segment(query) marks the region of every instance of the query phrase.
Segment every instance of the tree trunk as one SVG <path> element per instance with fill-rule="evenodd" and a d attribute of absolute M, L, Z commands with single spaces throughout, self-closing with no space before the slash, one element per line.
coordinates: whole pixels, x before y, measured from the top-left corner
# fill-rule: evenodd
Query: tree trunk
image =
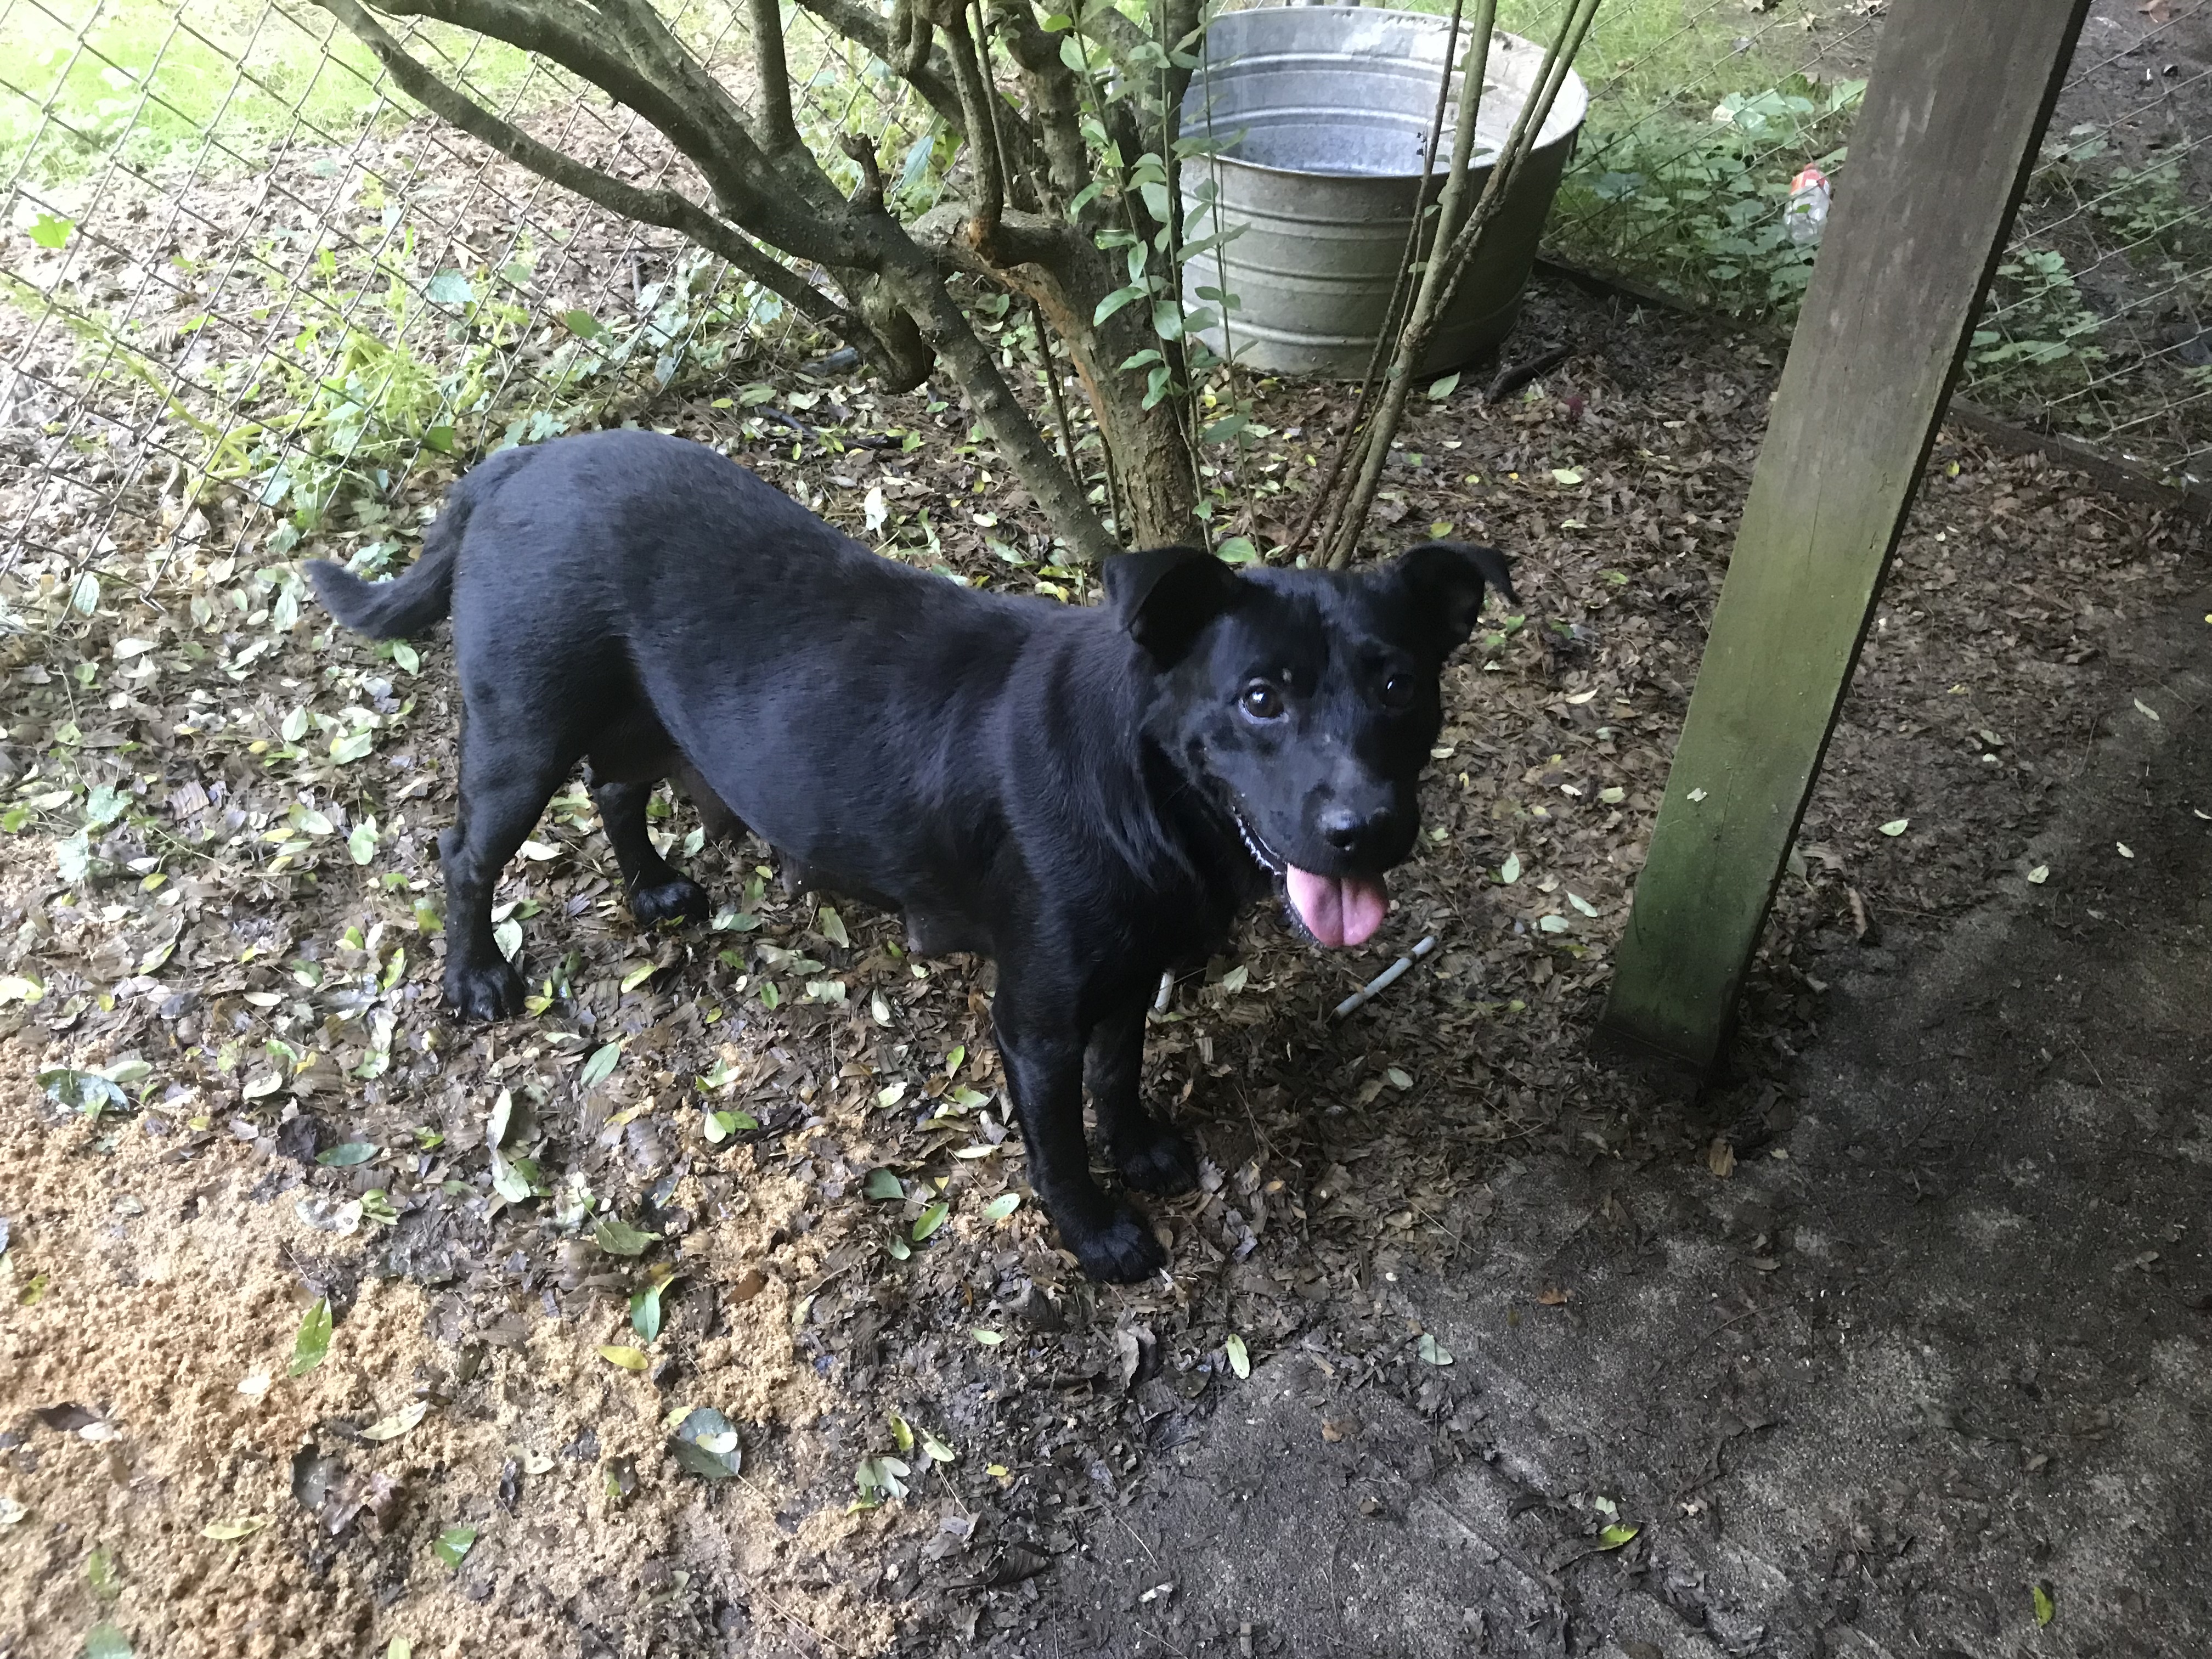
<path fill-rule="evenodd" d="M 898 0 L 888 18 L 872 0 L 798 0 L 823 22 L 890 66 L 965 143 L 969 197 L 903 225 L 888 208 L 877 137 L 848 130 L 828 143 L 802 133 L 795 116 L 781 0 L 748 0 L 759 90 L 748 110 L 683 43 L 649 0 L 314 0 L 365 43 L 408 94 L 533 171 L 618 213 L 678 230 L 854 344 L 892 390 L 916 385 L 935 363 L 949 375 L 1073 558 L 1095 562 L 1121 542 L 1157 545 L 1202 539 L 1188 410 L 1178 283 L 1147 277 L 1147 296 L 1131 304 L 1128 245 L 1156 246 L 1170 267 L 1177 234 L 1172 189 L 1131 184 L 1132 161 L 1172 157 L 1176 110 L 1188 77 L 1200 0 L 1154 0 L 1147 31 L 1105 0 L 1076 0 L 1081 40 L 1023 0 Z M 713 198 L 711 208 L 671 188 L 639 188 L 549 146 L 441 80 L 386 31 L 375 15 L 432 17 L 549 58 L 646 118 L 694 164 Z M 1037 304 L 1084 381 L 1120 498 L 1115 536 L 1000 372 L 995 348 L 977 332 L 945 285 L 956 265 Z M 996 82 L 994 42 L 1017 60 L 1025 97 L 1012 104 Z M 860 173 L 858 186 L 824 163 L 840 148 Z M 834 293 L 801 274 L 810 264 L 833 279 Z M 1164 364 L 1173 381 L 1153 396 L 1150 382 Z M 1155 332 L 1156 305 L 1170 338 Z"/>

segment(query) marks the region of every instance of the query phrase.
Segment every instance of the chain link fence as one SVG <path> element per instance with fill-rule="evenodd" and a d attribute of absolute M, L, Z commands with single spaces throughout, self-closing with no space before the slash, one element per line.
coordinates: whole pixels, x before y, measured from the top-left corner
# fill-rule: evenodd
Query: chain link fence
<path fill-rule="evenodd" d="M 0 567 L 46 583 L 149 580 L 180 549 L 236 550 L 258 536 L 279 556 L 306 530 L 338 525 L 370 534 L 428 483 L 494 445 L 644 409 L 686 372 L 721 372 L 786 326 L 782 305 L 673 235 L 599 210 L 417 111 L 326 13 L 297 0 L 0 0 Z M 1966 393 L 1996 413 L 2180 483 L 2212 472 L 2212 215 L 2206 211 L 2212 0 L 2155 0 L 2093 18 L 1973 350 Z M 1582 59 L 1591 118 L 1547 235 L 1558 258 L 1717 312 L 1787 323 L 1808 277 L 1814 248 L 1791 240 L 1782 213 L 1793 175 L 1814 164 L 1848 189 L 1847 137 L 1882 25 L 1881 0 L 1609 0 Z M 394 23 L 410 52 L 506 119 L 636 184 L 689 185 L 687 165 L 641 119 L 545 60 L 432 22 Z M 798 99 L 816 130 L 864 130 L 908 157 L 932 155 L 932 118 L 883 66 L 798 11 L 787 25 Z M 749 72 L 741 8 L 713 0 L 671 13 L 684 38 L 742 97 Z M 1547 39 L 1561 0 L 1504 0 L 1501 25 Z"/>
<path fill-rule="evenodd" d="M 2103 1 L 2093 8 L 1969 357 L 1962 396 L 2020 427 L 2084 444 L 2110 459 L 2184 486 L 2212 481 L 2212 3 L 2203 0 Z M 1809 278 L 1816 246 L 1792 240 L 1783 211 L 1801 168 L 1818 167 L 1838 191 L 1849 189 L 1848 136 L 1873 63 L 1887 7 L 1881 0 L 1608 0 L 1579 64 L 1592 94 L 1590 121 L 1547 237 L 1564 263 L 1659 291 L 1694 307 L 1788 325 Z M 1500 20 L 1519 33 L 1545 38 L 1562 9 L 1556 0 L 1505 0 Z"/>
<path fill-rule="evenodd" d="M 80 585 L 88 611 L 102 576 L 149 580 L 180 547 L 216 553 L 262 535 L 275 555 L 317 526 L 372 531 L 411 493 L 410 475 L 453 470 L 486 448 L 643 409 L 684 373 L 713 369 L 785 325 L 784 305 L 675 235 L 598 210 L 417 110 L 325 12 L 286 0 L 0 0 L 0 568 Z M 639 185 L 690 188 L 688 164 L 641 119 L 546 60 L 433 22 L 394 27 L 417 60 L 532 135 Z M 863 118 L 898 144 L 928 128 L 887 75 L 802 15 L 791 32 L 795 88 L 806 122 L 840 130 Z M 749 48 L 740 7 L 710 3 L 681 14 L 685 43 L 741 88 Z"/>

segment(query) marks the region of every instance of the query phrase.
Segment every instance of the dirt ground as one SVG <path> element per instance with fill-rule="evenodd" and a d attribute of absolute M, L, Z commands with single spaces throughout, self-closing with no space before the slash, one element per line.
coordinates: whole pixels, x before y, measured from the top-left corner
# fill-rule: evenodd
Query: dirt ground
<path fill-rule="evenodd" d="M 85 618 L 52 570 L 15 572 L 8 684 L 0 1188 L 0 1655 L 515 1654 L 1261 1651 L 1520 1651 L 2165 1652 L 2163 1631 L 2204 1632 L 2190 1474 L 2206 1439 L 2203 1074 L 2205 908 L 2204 562 L 2192 527 L 1963 441 L 1940 447 L 1755 977 L 1729 1089 L 1693 1110 L 1590 1060 L 1586 1044 L 1752 463 L 1776 363 L 1762 345 L 1678 319 L 1547 289 L 1520 337 L 1574 346 L 1564 368 L 1495 408 L 1466 388 L 1412 421 L 1373 537 L 1385 549 L 1448 525 L 1516 553 L 1525 622 L 1500 621 L 1451 670 L 1422 848 L 1373 950 L 1324 957 L 1260 915 L 1153 1026 L 1149 1087 L 1206 1152 L 1206 1190 L 1154 1209 L 1176 1251 L 1170 1281 L 1124 1291 L 1083 1282 L 1025 1197 L 987 1036 L 988 969 L 899 957 L 891 919 L 784 895 L 761 848 L 685 855 L 726 908 L 707 933 L 636 933 L 580 791 L 558 804 L 503 893 L 542 1011 L 489 1032 L 439 1017 L 434 834 L 451 816 L 453 707 L 441 639 L 410 664 L 329 629 L 283 560 L 228 553 L 234 522 L 180 536 L 158 573 Z M 752 365 L 782 395 L 750 411 L 711 385 L 653 418 L 720 444 L 858 534 L 878 497 L 901 554 L 1001 586 L 1087 598 L 958 414 Z M 1237 464 L 1237 532 L 1278 538 L 1295 520 L 1332 401 L 1309 389 L 1262 387 L 1263 446 Z M 1428 933 L 1437 953 L 1354 1020 L 1328 1008 Z M 287 1374 L 322 1307 L 328 1356 Z M 714 1410 L 736 1439 L 673 1449 Z M 349 554 L 382 527 L 300 550 Z"/>

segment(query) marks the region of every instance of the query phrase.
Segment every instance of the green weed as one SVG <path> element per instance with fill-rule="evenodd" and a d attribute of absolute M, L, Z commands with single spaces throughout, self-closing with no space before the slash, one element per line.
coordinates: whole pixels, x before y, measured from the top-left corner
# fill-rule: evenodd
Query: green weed
<path fill-rule="evenodd" d="M 1795 77 L 1778 88 L 1729 94 L 1701 121 L 1673 116 L 1644 119 L 1628 130 L 1594 133 L 1584 148 L 1594 161 L 1574 171 L 1564 183 L 1551 228 L 1552 240 L 1570 258 L 1631 273 L 1700 304 L 1741 314 L 1793 315 L 1809 279 L 1815 247 L 1792 242 L 1783 216 L 1791 179 L 1808 162 L 1833 172 L 1845 158 L 1842 141 L 1865 88 L 1856 80 L 1823 85 Z"/>

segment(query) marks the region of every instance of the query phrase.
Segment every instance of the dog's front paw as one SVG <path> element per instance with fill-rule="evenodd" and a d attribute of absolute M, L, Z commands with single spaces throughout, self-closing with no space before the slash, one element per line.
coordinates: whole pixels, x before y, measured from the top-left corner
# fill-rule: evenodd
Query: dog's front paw
<path fill-rule="evenodd" d="M 1146 1279 L 1167 1266 L 1168 1255 L 1152 1231 L 1148 1220 L 1133 1205 L 1119 1201 L 1103 1223 L 1076 1231 L 1062 1225 L 1061 1231 L 1088 1278 L 1110 1283 L 1135 1283 Z"/>
<path fill-rule="evenodd" d="M 679 877 L 658 885 L 631 888 L 629 902 L 635 920 L 641 927 L 652 927 L 665 921 L 704 924 L 711 915 L 711 903 L 703 888 L 687 878 Z"/>
<path fill-rule="evenodd" d="M 447 963 L 444 976 L 445 1000 L 462 1019 L 490 1021 L 512 1017 L 522 1012 L 526 988 L 520 974 L 512 963 L 503 961 L 481 965 L 454 958 Z"/>
<path fill-rule="evenodd" d="M 1147 1117 L 1139 1129 L 1117 1138 L 1111 1148 L 1114 1162 L 1126 1184 L 1137 1190 L 1167 1197 L 1192 1190 L 1199 1182 L 1197 1158 L 1189 1142 L 1179 1133 Z"/>

